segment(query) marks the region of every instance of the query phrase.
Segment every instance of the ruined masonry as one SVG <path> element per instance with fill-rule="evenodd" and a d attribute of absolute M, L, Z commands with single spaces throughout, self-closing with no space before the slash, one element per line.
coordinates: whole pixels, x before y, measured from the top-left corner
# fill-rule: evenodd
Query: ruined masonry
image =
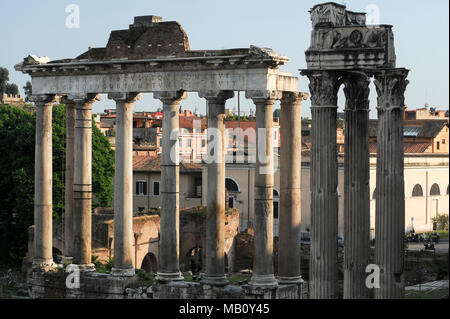
<path fill-rule="evenodd" d="M 201 282 L 206 288 L 227 286 L 224 263 L 225 193 L 225 166 L 223 149 L 225 101 L 233 97 L 233 91 L 246 91 L 246 97 L 255 101 L 257 117 L 257 129 L 265 129 L 265 135 L 258 135 L 258 140 L 264 140 L 265 150 L 259 151 L 271 160 L 258 159 L 255 190 L 255 247 L 256 255 L 253 274 L 248 291 L 267 290 L 276 294 L 278 284 L 301 284 L 299 261 L 300 249 L 299 234 L 300 208 L 296 205 L 285 206 L 284 214 L 283 257 L 297 255 L 280 274 L 280 281 L 275 280 L 273 265 L 273 151 L 272 140 L 273 106 L 276 100 L 282 100 L 284 118 L 301 119 L 300 104 L 308 95 L 298 92 L 298 78 L 278 69 L 289 60 L 269 49 L 252 46 L 245 49 L 191 51 L 186 33 L 177 22 L 163 22 L 159 16 L 137 17 L 128 30 L 112 31 L 106 48 L 91 48 L 77 58 L 52 61 L 31 55 L 15 68 L 32 76 L 33 97 L 37 110 L 35 192 L 35 241 L 33 264 L 33 276 L 38 282 L 39 274 L 51 271 L 55 267 L 52 257 L 52 145 L 51 108 L 58 97 L 67 105 L 67 144 L 65 256 L 73 257 L 73 261 L 83 272 L 83 280 L 101 280 L 91 273 L 95 271 L 91 258 L 91 203 L 92 199 L 91 172 L 91 116 L 93 103 L 104 93 L 116 101 L 117 117 L 114 202 L 114 263 L 110 281 L 129 282 L 134 275 L 132 252 L 133 235 L 132 222 L 132 112 L 133 104 L 143 92 L 152 92 L 155 98 L 162 101 L 164 110 L 162 167 L 160 253 L 159 268 L 156 279 L 158 283 L 169 284 L 183 280 L 179 267 L 179 159 L 170 158 L 171 147 L 178 147 L 178 141 L 170 138 L 172 133 L 178 130 L 179 103 L 190 92 L 196 92 L 208 101 L 208 126 L 221 133 L 214 156 L 220 160 L 207 164 L 208 178 L 206 240 L 206 272 Z M 284 183 L 283 202 L 299 203 L 300 168 L 297 164 L 300 156 L 300 130 L 294 125 L 285 127 L 285 134 L 296 138 L 287 139 L 282 170 L 284 175 L 294 176 Z M 115 286 L 111 293 L 118 293 Z"/>
<path fill-rule="evenodd" d="M 31 284 L 37 298 L 48 296 L 42 284 L 55 267 L 52 257 L 52 107 L 57 98 L 66 103 L 67 121 L 66 202 L 64 255 L 82 270 L 82 290 L 66 289 L 65 298 L 87 297 L 81 291 L 101 290 L 104 297 L 123 298 L 126 285 L 136 279 L 133 266 L 132 157 L 132 108 L 142 92 L 150 92 L 164 104 L 160 238 L 159 245 L 160 261 L 152 298 L 300 298 L 303 280 L 300 275 L 300 224 L 301 102 L 309 96 L 298 91 L 298 78 L 278 69 L 289 60 L 270 49 L 255 47 L 224 50 L 190 50 L 187 36 L 178 22 L 163 22 L 159 16 L 137 17 L 128 30 L 112 31 L 106 48 L 91 48 L 77 58 L 54 61 L 30 55 L 15 68 L 32 76 L 33 98 L 36 105 L 35 239 Z M 378 96 L 377 200 L 376 205 L 376 263 L 381 269 L 381 288 L 375 290 L 376 298 L 402 298 L 404 293 L 403 259 L 404 200 L 402 118 L 408 70 L 396 67 L 392 25 L 366 26 L 364 13 L 347 11 L 345 6 L 326 2 L 311 9 L 312 31 L 311 44 L 306 53 L 307 69 L 300 72 L 310 80 L 312 126 L 310 298 L 338 298 L 337 261 L 338 211 L 336 137 L 337 93 L 343 84 L 346 100 L 345 203 L 344 207 L 345 229 L 344 298 L 369 298 L 369 290 L 365 285 L 365 269 L 369 262 L 369 149 L 368 126 L 370 78 L 374 78 Z M 245 91 L 256 107 L 256 126 L 259 130 L 255 180 L 254 267 L 251 282 L 242 287 L 230 286 L 225 276 L 224 257 L 225 201 L 225 165 L 223 148 L 225 101 L 233 97 L 233 91 Z M 218 161 L 207 164 L 206 270 L 201 283 L 185 283 L 179 269 L 179 158 L 171 158 L 169 150 L 178 147 L 178 141 L 169 137 L 178 130 L 179 103 L 188 93 L 195 92 L 208 101 L 208 127 L 221 133 L 214 155 Z M 117 116 L 114 203 L 114 266 L 110 275 L 97 274 L 91 261 L 91 205 L 92 195 L 91 120 L 92 106 L 103 92 L 116 102 Z M 273 104 L 281 99 L 281 130 L 282 140 L 280 156 L 281 180 L 278 278 L 274 277 L 273 257 Z"/>

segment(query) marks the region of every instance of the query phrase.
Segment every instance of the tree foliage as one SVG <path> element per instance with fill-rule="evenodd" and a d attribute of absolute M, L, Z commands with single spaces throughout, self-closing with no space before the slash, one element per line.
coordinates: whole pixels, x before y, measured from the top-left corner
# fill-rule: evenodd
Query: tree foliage
<path fill-rule="evenodd" d="M 9 71 L 5 68 L 0 67 L 0 94 L 2 94 L 6 92 L 6 87 L 7 83 L 9 80 Z"/>
<path fill-rule="evenodd" d="M 0 106 L 0 194 L 0 255 L 0 263 L 19 263 L 25 254 L 27 243 L 27 228 L 33 224 L 34 216 L 34 166 L 35 132 L 35 116 L 20 109 L 8 106 Z M 92 179 L 93 183 L 93 190 L 96 199 L 93 206 L 108 206 L 113 196 L 114 153 L 111 148 L 108 140 L 94 124 L 92 141 L 93 147 Z M 65 105 L 60 105 L 53 108 L 53 218 L 60 218 L 64 212 L 65 174 Z"/>
<path fill-rule="evenodd" d="M 26 102 L 30 102 L 30 100 L 32 93 L 32 83 L 29 81 L 27 81 L 25 86 L 23 87 L 25 94 L 25 100 Z"/>
<path fill-rule="evenodd" d="M 15 95 L 19 94 L 19 90 L 17 85 L 13 83 L 7 83 L 6 86 L 5 93 L 11 95 Z"/>
<path fill-rule="evenodd" d="M 9 79 L 9 71 L 5 68 L 0 67 L 0 94 L 4 94 L 5 93 L 11 95 L 15 95 L 19 93 L 19 90 L 17 85 L 13 83 L 8 83 Z"/>

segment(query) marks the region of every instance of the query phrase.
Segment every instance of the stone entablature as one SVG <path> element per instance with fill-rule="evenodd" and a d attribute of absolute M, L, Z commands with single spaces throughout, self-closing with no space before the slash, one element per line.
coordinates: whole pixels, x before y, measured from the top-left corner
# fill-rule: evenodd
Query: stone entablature
<path fill-rule="evenodd" d="M 345 6 L 333 3 L 328 3 L 315 6 L 310 12 L 313 26 L 311 37 L 311 44 L 309 48 L 306 52 L 306 58 L 308 69 L 348 69 L 359 68 L 363 69 L 386 68 L 395 68 L 396 59 L 394 45 L 394 38 L 391 25 L 373 25 L 367 26 L 365 23 L 365 14 L 346 11 Z"/>

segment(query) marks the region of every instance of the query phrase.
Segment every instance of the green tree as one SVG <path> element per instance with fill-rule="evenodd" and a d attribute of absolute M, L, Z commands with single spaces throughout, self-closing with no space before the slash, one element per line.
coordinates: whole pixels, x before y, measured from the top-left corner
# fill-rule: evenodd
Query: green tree
<path fill-rule="evenodd" d="M 9 71 L 5 68 L 0 67 L 0 94 L 2 94 L 6 92 L 6 87 L 7 83 L 9 80 Z"/>
<path fill-rule="evenodd" d="M 16 84 L 12 83 L 7 83 L 6 86 L 5 93 L 11 95 L 17 95 L 19 92 L 18 86 Z"/>
<path fill-rule="evenodd" d="M 23 87 L 25 94 L 25 100 L 26 102 L 30 102 L 30 100 L 32 93 L 32 83 L 29 81 L 27 81 L 25 86 Z"/>
<path fill-rule="evenodd" d="M 35 132 L 35 116 L 20 109 L 8 106 L 0 106 L 0 192 L 3 196 L 0 196 L 0 263 L 19 263 L 25 254 L 27 243 L 27 228 L 34 223 L 34 154 Z M 96 200 L 94 206 L 108 206 L 112 199 L 113 194 L 114 154 L 107 139 L 93 123 L 93 135 L 92 139 L 93 149 L 92 177 L 93 183 L 93 190 Z M 53 218 L 60 218 L 64 212 L 65 172 L 65 105 L 60 105 L 53 108 Z"/>
<path fill-rule="evenodd" d="M 27 237 L 27 228 L 33 224 L 33 213 L 34 201 L 33 197 L 34 185 L 34 133 L 35 127 L 34 116 L 20 109 L 7 106 L 0 106 L 0 223 L 0 261 L 3 263 L 19 262 L 26 249 Z"/>
<path fill-rule="evenodd" d="M 281 111 L 280 109 L 276 109 L 273 113 L 273 117 L 276 118 L 280 118 L 281 116 Z"/>

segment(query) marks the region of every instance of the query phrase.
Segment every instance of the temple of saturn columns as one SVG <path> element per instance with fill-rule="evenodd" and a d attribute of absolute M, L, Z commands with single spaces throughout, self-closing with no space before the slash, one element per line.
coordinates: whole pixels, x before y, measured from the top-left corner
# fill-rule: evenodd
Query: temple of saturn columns
<path fill-rule="evenodd" d="M 136 17 L 128 30 L 112 31 L 106 48 L 91 48 L 76 58 L 52 61 L 31 55 L 15 68 L 31 76 L 36 110 L 35 219 L 33 268 L 35 273 L 51 273 L 55 266 L 52 256 L 52 105 L 58 100 L 66 104 L 67 128 L 65 239 L 64 255 L 86 275 L 96 272 L 91 260 L 92 166 L 91 144 L 92 124 L 92 105 L 104 94 L 116 102 L 117 117 L 114 196 L 114 263 L 110 278 L 133 278 L 135 274 L 133 262 L 132 195 L 132 131 L 133 105 L 143 93 L 151 93 L 163 103 L 162 173 L 159 252 L 160 256 L 157 283 L 170 284 L 184 281 L 179 266 L 179 170 L 178 147 L 179 105 L 189 92 L 196 92 L 208 102 L 208 143 L 212 145 L 214 161 L 207 163 L 206 269 L 201 281 L 204 286 L 223 287 L 228 285 L 224 267 L 225 181 L 224 123 L 226 100 L 232 98 L 235 91 L 245 91 L 256 107 L 257 152 L 255 168 L 254 257 L 252 278 L 248 286 L 254 289 L 277 291 L 282 287 L 303 285 L 300 269 L 301 102 L 309 97 L 298 90 L 298 78 L 278 69 L 289 60 L 270 49 L 253 46 L 243 49 L 213 50 L 190 50 L 187 36 L 178 22 L 164 22 L 157 16 Z M 366 286 L 366 268 L 369 263 L 369 149 L 368 126 L 370 77 L 374 77 L 378 95 L 377 205 L 376 212 L 376 263 L 381 268 L 380 288 L 375 290 L 376 298 L 397 298 L 403 296 L 403 241 L 404 219 L 402 114 L 408 70 L 396 68 L 392 26 L 366 26 L 364 13 L 349 12 L 343 5 L 328 3 L 316 6 L 310 11 L 313 26 L 311 47 L 306 51 L 307 69 L 300 72 L 310 80 L 312 124 L 310 298 L 338 298 L 337 261 L 338 213 L 336 132 L 337 93 L 343 83 L 346 100 L 345 209 L 344 298 L 369 298 L 369 290 Z M 273 251 L 273 104 L 281 100 L 281 127 L 280 174 L 281 178 L 278 275 L 274 276 Z"/>

